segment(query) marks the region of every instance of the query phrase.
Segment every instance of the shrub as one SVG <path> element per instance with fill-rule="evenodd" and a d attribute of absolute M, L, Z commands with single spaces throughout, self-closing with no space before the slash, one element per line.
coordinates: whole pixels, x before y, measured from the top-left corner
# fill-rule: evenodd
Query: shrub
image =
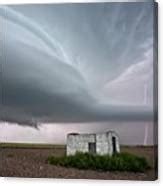
<path fill-rule="evenodd" d="M 116 154 L 112 156 L 106 155 L 99 155 L 87 153 L 81 153 L 79 152 L 74 155 L 68 156 L 58 157 L 52 156 L 48 157 L 47 162 L 50 164 L 54 165 L 58 165 L 68 167 L 72 167 L 80 169 L 90 169 L 94 170 L 111 171 L 126 171 L 139 172 L 143 172 L 149 168 L 150 168 L 147 161 L 144 157 L 139 157 L 135 155 L 127 153 L 122 153 Z"/>

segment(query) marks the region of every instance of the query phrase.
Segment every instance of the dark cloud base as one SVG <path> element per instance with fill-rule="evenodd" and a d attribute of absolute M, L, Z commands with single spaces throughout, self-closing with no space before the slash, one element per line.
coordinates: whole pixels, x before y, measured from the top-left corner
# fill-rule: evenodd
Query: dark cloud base
<path fill-rule="evenodd" d="M 152 121 L 154 113 L 152 104 L 147 105 L 137 105 L 131 104 L 122 106 L 108 103 L 111 98 L 106 98 L 106 104 L 99 102 L 103 97 L 98 93 L 103 93 L 101 86 L 119 76 L 132 65 L 136 64 L 145 58 L 146 53 L 150 50 L 152 46 L 151 42 L 153 35 L 152 29 L 153 29 L 152 17 L 153 11 L 153 3 L 140 3 L 124 4 L 122 3 L 114 4 L 101 3 L 103 4 L 53 5 L 38 5 L 0 7 L 0 19 L 4 26 L 4 30 L 0 36 L 5 42 L 4 52 L 1 58 L 1 67 L 2 67 L 0 83 L 2 103 L 0 107 L 0 120 L 23 125 L 37 126 L 40 123 L 82 123 L 112 121 Z M 134 96 L 131 96 L 129 100 L 134 100 Z M 46 12 L 43 16 L 42 12 Z"/>

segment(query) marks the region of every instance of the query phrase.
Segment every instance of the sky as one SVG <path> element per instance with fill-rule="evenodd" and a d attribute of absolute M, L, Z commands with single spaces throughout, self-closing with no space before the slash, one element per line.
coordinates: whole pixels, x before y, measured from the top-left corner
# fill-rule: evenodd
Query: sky
<path fill-rule="evenodd" d="M 151 144 L 153 135 L 153 39 L 153 2 L 126 3 L 56 4 L 28 5 L 13 5 L 0 7 L 0 23 L 4 26 L 0 30 L 0 41 L 3 43 L 0 46 L 1 67 L 0 92 L 1 99 L 0 112 L 0 141 L 23 141 L 27 142 L 64 143 L 67 132 L 102 132 L 112 129 L 118 131 L 123 143 L 139 144 L 144 143 Z"/>

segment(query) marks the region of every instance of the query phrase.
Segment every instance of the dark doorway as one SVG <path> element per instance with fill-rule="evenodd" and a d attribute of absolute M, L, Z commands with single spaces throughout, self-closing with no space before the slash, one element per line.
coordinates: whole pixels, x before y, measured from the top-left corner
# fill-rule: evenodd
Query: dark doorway
<path fill-rule="evenodd" d="M 116 137 L 113 136 L 112 139 L 112 144 L 113 150 L 113 154 L 116 153 Z"/>
<path fill-rule="evenodd" d="M 96 153 L 96 143 L 88 143 L 89 152 L 92 153 Z"/>

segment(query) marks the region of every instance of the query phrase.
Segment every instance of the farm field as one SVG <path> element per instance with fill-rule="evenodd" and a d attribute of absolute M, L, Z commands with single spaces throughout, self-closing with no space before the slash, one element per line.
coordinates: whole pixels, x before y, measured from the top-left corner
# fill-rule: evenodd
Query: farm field
<path fill-rule="evenodd" d="M 104 179 L 113 180 L 117 179 L 126 180 L 126 179 L 133 180 L 154 180 L 156 176 L 155 177 L 154 164 L 154 146 L 143 147 L 145 146 L 122 146 L 121 149 L 122 152 L 128 152 L 136 155 L 145 156 L 149 163 L 152 168 L 144 173 L 124 172 L 117 172 L 119 171 L 111 172 L 107 171 L 107 172 L 88 170 L 80 170 L 72 168 L 68 168 L 57 166 L 51 165 L 46 162 L 47 158 L 52 155 L 61 156 L 65 155 L 66 151 L 66 145 L 40 144 L 28 144 L 6 143 L 0 143 L 0 176 L 5 177 L 35 177 L 58 178 L 81 179 Z"/>

